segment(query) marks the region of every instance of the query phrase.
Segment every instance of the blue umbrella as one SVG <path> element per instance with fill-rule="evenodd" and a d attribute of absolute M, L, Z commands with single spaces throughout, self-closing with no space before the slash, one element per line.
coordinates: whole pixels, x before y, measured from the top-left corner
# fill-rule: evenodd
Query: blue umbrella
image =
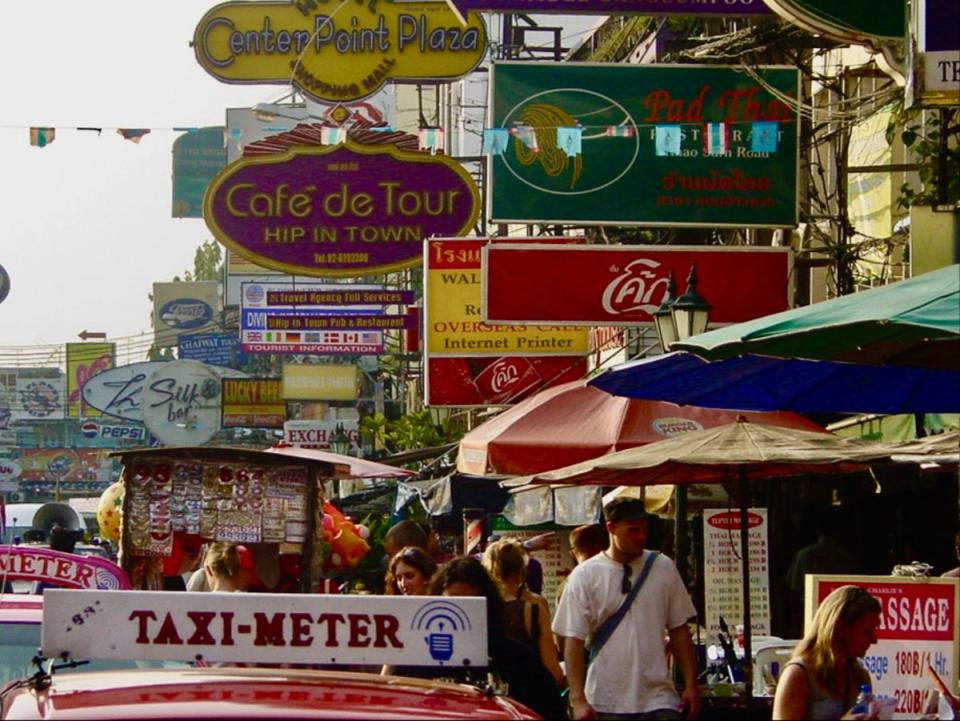
<path fill-rule="evenodd" d="M 677 351 L 664 355 L 627 362 L 605 371 L 589 381 L 589 385 L 615 395 L 711 408 L 757 411 L 791 411 L 803 413 L 950 413 L 960 411 L 960 370 L 872 365 L 835 361 L 772 357 L 748 354 L 722 360 L 708 361 L 686 351 Z"/>

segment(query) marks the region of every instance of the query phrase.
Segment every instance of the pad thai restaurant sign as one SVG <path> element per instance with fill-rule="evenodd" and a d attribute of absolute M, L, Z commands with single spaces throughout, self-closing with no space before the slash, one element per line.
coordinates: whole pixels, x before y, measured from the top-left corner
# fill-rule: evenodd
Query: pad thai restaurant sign
<path fill-rule="evenodd" d="M 346 103 L 373 95 L 388 81 L 413 83 L 447 81 L 464 76 L 480 64 L 486 52 L 486 28 L 477 14 L 468 14 L 465 27 L 444 0 L 391 2 L 372 0 L 331 3 L 327 0 L 296 0 L 292 2 L 228 2 L 215 6 L 200 20 L 192 43 L 199 63 L 209 74 L 226 83 L 293 84 L 309 97 L 321 102 Z"/>
<path fill-rule="evenodd" d="M 215 179 L 205 197 L 204 219 L 218 241 L 255 264 L 296 275 L 347 277 L 393 272 L 420 264 L 424 238 L 465 234 L 473 229 L 480 214 L 479 190 L 469 173 L 455 159 L 423 153 L 403 151 L 392 145 L 363 145 L 349 142 L 333 146 L 296 147 L 282 154 L 246 158 L 229 165 Z"/>
<path fill-rule="evenodd" d="M 840 586 L 852 584 L 865 589 L 881 603 L 881 610 L 876 642 L 867 651 L 861 662 L 870 674 L 875 695 L 884 695 L 897 700 L 894 718 L 919 718 L 935 689 L 931 681 L 930 667 L 954 694 L 958 686 L 958 652 L 960 617 L 959 601 L 960 580 L 948 578 L 869 576 L 814 575 L 807 574 L 805 590 L 805 621 L 808 629 L 818 606 L 828 594 Z"/>
<path fill-rule="evenodd" d="M 784 227 L 798 225 L 798 125 L 794 108 L 800 84 L 797 68 L 759 67 L 754 78 L 738 68 L 718 66 L 587 63 L 506 62 L 493 64 L 491 130 L 507 135 L 502 153 L 490 156 L 489 211 L 494 222 L 520 222 L 698 227 Z"/>
<path fill-rule="evenodd" d="M 632 325 L 653 323 L 653 314 L 664 301 L 671 272 L 675 280 L 677 296 L 685 291 L 690 266 L 696 266 L 697 292 L 711 303 L 711 323 L 736 323 L 789 309 L 792 252 L 787 248 L 672 246 L 547 246 L 513 243 L 497 243 L 484 246 L 482 264 L 483 322 L 517 324 L 562 323 L 570 325 Z"/>

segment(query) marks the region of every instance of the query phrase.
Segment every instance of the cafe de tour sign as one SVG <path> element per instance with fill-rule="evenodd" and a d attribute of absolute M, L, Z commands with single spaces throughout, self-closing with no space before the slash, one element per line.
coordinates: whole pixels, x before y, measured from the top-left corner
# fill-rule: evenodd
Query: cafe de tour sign
<path fill-rule="evenodd" d="M 330 146 L 297 146 L 281 154 L 244 158 L 229 165 L 212 181 L 204 201 L 204 219 L 216 239 L 230 250 L 263 267 L 293 274 L 327 277 L 350 277 L 398 271 L 421 263 L 423 239 L 433 236 L 463 236 L 473 229 L 480 215 L 480 193 L 471 175 L 456 161 L 442 155 L 405 151 L 393 145 L 366 145 L 349 142 Z"/>
<path fill-rule="evenodd" d="M 193 45 L 198 62 L 206 71 L 223 82 L 240 84 L 257 83 L 294 85 L 310 98 L 323 102 L 349 103 L 372 95 L 388 82 L 446 82 L 466 75 L 482 62 L 487 45 L 485 25 L 476 13 L 467 14 L 465 26 L 444 0 L 340 2 L 331 3 L 326 0 L 296 0 L 292 2 L 228 2 L 215 6 L 203 16 L 194 33 Z"/>

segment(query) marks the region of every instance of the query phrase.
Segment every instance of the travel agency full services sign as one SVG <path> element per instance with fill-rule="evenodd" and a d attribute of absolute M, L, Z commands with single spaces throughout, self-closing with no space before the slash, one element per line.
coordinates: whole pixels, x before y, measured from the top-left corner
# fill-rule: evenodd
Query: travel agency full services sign
<path fill-rule="evenodd" d="M 217 240 L 238 254 L 259 265 L 292 274 L 333 277 L 347 277 L 392 272 L 420 264 L 424 237 L 465 235 L 473 229 L 479 217 L 480 194 L 471 176 L 459 163 L 443 156 L 402 150 L 392 145 L 365 145 L 349 142 L 328 146 L 299 146 L 281 154 L 246 158 L 230 164 L 213 181 L 204 200 L 204 219 Z"/>
<path fill-rule="evenodd" d="M 784 227 L 797 225 L 798 126 L 794 107 L 800 86 L 797 68 L 761 67 L 748 73 L 740 68 L 716 66 L 503 62 L 492 66 L 492 132 L 509 138 L 491 158 L 490 210 L 493 221 L 701 227 Z"/>
<path fill-rule="evenodd" d="M 306 95 L 319 102 L 347 103 L 373 95 L 389 80 L 411 83 L 449 81 L 464 76 L 478 66 L 486 53 L 486 29 L 479 16 L 471 12 L 463 25 L 447 3 L 441 0 L 390 2 L 341 2 L 329 4 L 324 0 L 296 0 L 292 2 L 228 2 L 215 6 L 202 18 L 195 31 L 193 44 L 198 62 L 209 74 L 226 83 L 294 84 Z"/>

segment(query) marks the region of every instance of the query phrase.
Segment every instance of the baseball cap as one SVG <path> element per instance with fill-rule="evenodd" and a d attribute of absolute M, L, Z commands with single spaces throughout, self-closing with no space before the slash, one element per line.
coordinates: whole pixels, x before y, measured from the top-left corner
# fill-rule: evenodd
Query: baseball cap
<path fill-rule="evenodd" d="M 648 512 L 643 501 L 635 498 L 623 497 L 617 497 L 606 504 L 603 508 L 603 513 L 605 521 L 610 522 L 616 522 L 628 520 L 654 520 L 660 518 L 656 515 Z"/>

